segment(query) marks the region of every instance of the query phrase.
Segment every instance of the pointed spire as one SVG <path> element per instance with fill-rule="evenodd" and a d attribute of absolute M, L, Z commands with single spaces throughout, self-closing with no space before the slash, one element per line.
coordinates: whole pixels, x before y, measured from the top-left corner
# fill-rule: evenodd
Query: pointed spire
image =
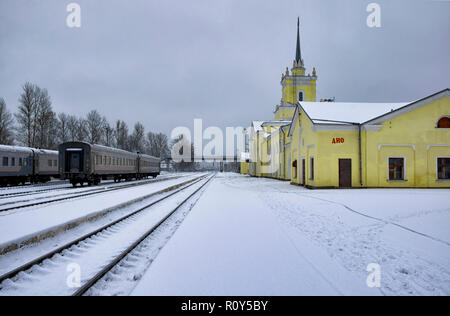
<path fill-rule="evenodd" d="M 300 20 L 298 16 L 297 38 L 296 54 L 296 58 L 295 60 L 298 65 L 302 65 L 301 51 L 300 44 Z"/>

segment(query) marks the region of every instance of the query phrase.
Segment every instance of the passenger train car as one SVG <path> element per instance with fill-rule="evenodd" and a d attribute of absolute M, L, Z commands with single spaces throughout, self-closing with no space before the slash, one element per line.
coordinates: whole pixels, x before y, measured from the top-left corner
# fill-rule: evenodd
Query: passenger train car
<path fill-rule="evenodd" d="M 55 178 L 59 178 L 58 161 L 58 152 L 47 150 L 13 146 L 0 145 L 0 186 L 15 185 L 24 184 L 28 182 L 33 183 L 44 183 L 50 181 L 52 177 Z"/>
<path fill-rule="evenodd" d="M 156 178 L 160 173 L 160 159 L 142 154 L 135 153 L 99 145 L 93 145 L 83 142 L 70 142 L 59 145 L 59 156 L 60 172 L 62 179 L 68 179 L 74 187 L 79 183 L 82 187 L 86 182 L 88 185 L 99 184 L 101 180 L 112 179 L 116 181 L 136 179 L 140 179 L 151 176 Z"/>

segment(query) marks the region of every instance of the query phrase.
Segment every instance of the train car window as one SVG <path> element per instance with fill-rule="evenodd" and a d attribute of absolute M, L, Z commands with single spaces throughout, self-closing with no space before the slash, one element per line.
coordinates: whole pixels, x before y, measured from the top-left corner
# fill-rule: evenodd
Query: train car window
<path fill-rule="evenodd" d="M 11 160 L 11 166 L 15 166 L 15 157 L 12 157 Z"/>
<path fill-rule="evenodd" d="M 3 166 L 8 166 L 9 162 L 8 164 L 9 160 L 8 157 L 3 157 Z"/>
<path fill-rule="evenodd" d="M 54 160 L 54 167 L 57 167 L 57 160 Z"/>
<path fill-rule="evenodd" d="M 48 160 L 48 166 L 51 167 L 52 167 L 52 160 Z"/>
<path fill-rule="evenodd" d="M 19 166 L 22 167 L 23 166 L 23 162 L 22 158 L 19 158 Z"/>

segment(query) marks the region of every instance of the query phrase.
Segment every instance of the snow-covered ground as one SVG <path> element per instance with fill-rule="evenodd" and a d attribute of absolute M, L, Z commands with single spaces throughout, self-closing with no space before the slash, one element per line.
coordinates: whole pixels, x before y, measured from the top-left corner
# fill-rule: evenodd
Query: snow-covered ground
<path fill-rule="evenodd" d="M 0 249 L 1 249 L 13 243 L 18 243 L 52 230 L 66 223 L 76 221 L 86 217 L 92 216 L 99 212 L 110 208 L 122 203 L 162 190 L 166 188 L 189 180 L 197 177 L 201 174 L 185 174 L 181 177 L 124 189 L 76 199 L 72 200 L 62 201 L 57 203 L 26 208 L 17 210 L 10 212 L 0 213 Z"/>
<path fill-rule="evenodd" d="M 132 244 L 174 210 L 182 201 L 195 192 L 207 179 L 203 179 L 180 191 L 175 195 L 171 196 L 157 204 L 153 205 L 117 224 L 59 253 L 11 279 L 5 280 L 0 287 L 0 296 L 21 295 L 71 295 L 77 290 L 67 285 L 68 274 L 67 269 L 69 265 L 74 264 L 80 266 L 82 279 L 85 282 L 93 277 Z M 167 223 L 162 226 L 176 226 L 176 223 Z M 164 245 L 164 240 L 160 238 L 159 243 Z M 131 264 L 134 260 L 130 258 L 127 265 Z M 152 237 L 153 242 L 157 241 Z M 98 290 L 91 294 L 96 294 Z"/>
<path fill-rule="evenodd" d="M 327 190 L 309 190 L 275 180 L 254 178 L 231 173 L 218 175 L 191 201 L 117 266 L 89 291 L 88 295 L 361 295 L 450 295 L 450 190 L 399 189 Z M 197 177 L 199 172 L 160 182 L 42 206 L 0 213 L 0 244 L 25 239 L 63 224 L 98 212 Z M 138 202 L 134 202 L 104 216 L 32 245 L 21 248 L 0 257 L 0 273 L 4 273 L 44 253 L 127 214 L 147 203 L 161 197 L 166 193 Z M 133 234 L 146 229 L 150 222 L 159 220 L 166 208 L 162 203 L 135 222 L 137 226 L 116 234 L 113 242 L 102 244 L 100 251 L 94 249 L 83 264 L 85 272 L 93 272 L 107 262 L 108 251 L 115 252 L 119 246 L 124 247 L 134 239 Z M 63 294 L 71 292 L 58 282 L 65 276 L 64 271 L 34 267 L 35 277 L 59 275 L 39 285 L 49 293 Z M 31 276 L 14 282 L 5 281 L 3 291 L 7 294 L 35 294 Z M 366 269 L 371 263 L 380 266 L 381 287 L 369 287 L 366 282 L 370 274 Z M 168 200 L 167 209 L 179 202 L 182 196 Z M 79 258 L 87 250 L 83 248 L 75 257 Z"/>
<path fill-rule="evenodd" d="M 209 186 L 178 230 L 156 258 L 132 293 L 136 295 L 379 295 L 450 295 L 450 190 L 392 189 L 340 190 L 308 190 L 275 180 L 252 178 L 235 174 L 220 174 Z M 366 281 L 370 273 L 366 270 L 369 264 L 379 264 L 381 275 L 381 288 L 369 288 Z"/>

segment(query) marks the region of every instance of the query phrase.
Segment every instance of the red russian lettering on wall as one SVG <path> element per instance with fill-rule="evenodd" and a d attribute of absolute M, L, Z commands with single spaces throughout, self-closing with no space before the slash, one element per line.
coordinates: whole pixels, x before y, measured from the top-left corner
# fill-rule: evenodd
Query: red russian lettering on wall
<path fill-rule="evenodd" d="M 333 144 L 343 144 L 344 142 L 344 138 L 333 138 L 332 143 Z"/>

